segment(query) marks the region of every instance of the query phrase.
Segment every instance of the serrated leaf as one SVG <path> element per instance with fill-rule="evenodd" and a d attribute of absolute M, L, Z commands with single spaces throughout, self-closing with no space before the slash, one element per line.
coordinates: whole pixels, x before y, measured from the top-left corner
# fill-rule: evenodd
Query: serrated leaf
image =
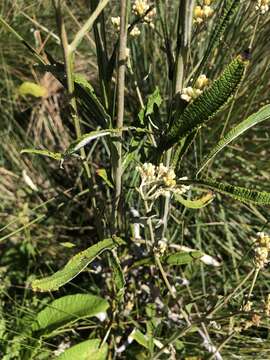
<path fill-rule="evenodd" d="M 58 271 L 52 275 L 44 278 L 33 281 L 31 285 L 33 290 L 42 292 L 49 291 L 53 291 L 57 290 L 77 276 L 81 272 L 99 255 L 106 250 L 110 250 L 124 243 L 122 239 L 116 237 L 103 240 L 83 251 L 77 254 L 71 258 L 64 268 Z"/>
<path fill-rule="evenodd" d="M 19 86 L 18 90 L 18 94 L 22 96 L 29 95 L 31 95 L 35 97 L 44 97 L 48 95 L 48 91 L 45 87 L 35 83 L 26 81 Z"/>
<path fill-rule="evenodd" d="M 265 191 L 250 190 L 244 187 L 234 186 L 229 184 L 225 184 L 220 182 L 200 179 L 202 180 L 191 180 L 187 181 L 183 180 L 179 181 L 179 184 L 183 184 L 190 185 L 195 184 L 218 192 L 229 196 L 235 199 L 245 203 L 251 203 L 261 205 L 270 205 L 270 193 Z"/>
<path fill-rule="evenodd" d="M 26 153 L 40 155 L 52 158 L 59 161 L 63 158 L 61 157 L 63 157 L 61 153 L 53 152 L 47 150 L 29 149 L 24 149 L 19 153 L 23 154 Z"/>
<path fill-rule="evenodd" d="M 196 260 L 201 258 L 204 254 L 202 252 L 198 251 L 194 251 L 188 252 L 180 251 L 162 258 L 162 262 L 164 262 L 168 264 L 169 265 L 183 265 L 188 264 Z"/>
<path fill-rule="evenodd" d="M 206 206 L 212 202 L 214 198 L 214 195 L 211 193 L 207 193 L 209 194 L 204 195 L 200 198 L 195 200 L 184 199 L 181 195 L 175 195 L 175 200 L 179 202 L 183 205 L 188 208 L 194 209 L 198 209 L 202 208 Z"/>
<path fill-rule="evenodd" d="M 231 142 L 250 128 L 270 118 L 270 105 L 265 105 L 267 106 L 262 107 L 259 111 L 251 115 L 228 132 L 218 143 L 211 151 L 203 161 L 198 170 L 197 175 L 198 175 L 209 162 L 212 159 L 226 146 Z"/>
<path fill-rule="evenodd" d="M 202 94 L 187 106 L 182 114 L 178 114 L 177 111 L 170 128 L 164 139 L 162 138 L 158 147 L 160 152 L 168 149 L 178 142 L 181 139 L 187 136 L 203 125 L 213 117 L 228 101 L 236 91 L 242 79 L 246 67 L 248 63 L 244 56 L 239 55 L 228 65 L 218 79 L 213 82 Z"/>
<path fill-rule="evenodd" d="M 73 346 L 65 351 L 57 357 L 57 360 L 107 360 L 108 346 L 106 343 L 104 344 L 100 347 L 101 340 L 97 339 L 90 339 L 92 340 L 87 340 Z"/>
<path fill-rule="evenodd" d="M 67 324 L 75 320 L 82 318 L 95 316 L 100 313 L 104 312 L 108 309 L 109 305 L 108 301 L 98 296 L 93 295 L 89 294 L 76 294 L 74 295 L 70 295 L 64 296 L 58 299 L 53 301 L 49 304 L 43 310 L 38 313 L 32 327 L 33 331 L 51 331 Z"/>

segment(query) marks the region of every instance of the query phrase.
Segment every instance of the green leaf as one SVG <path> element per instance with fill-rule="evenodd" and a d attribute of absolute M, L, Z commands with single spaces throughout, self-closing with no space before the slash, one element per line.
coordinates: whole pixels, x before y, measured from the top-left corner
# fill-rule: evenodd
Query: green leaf
<path fill-rule="evenodd" d="M 18 94 L 22 96 L 29 95 L 31 95 L 35 97 L 44 97 L 48 95 L 48 90 L 43 86 L 39 85 L 35 83 L 26 81 L 19 86 L 18 90 Z"/>
<path fill-rule="evenodd" d="M 134 340 L 139 344 L 147 349 L 149 349 L 149 341 L 148 336 L 143 334 L 140 330 L 136 329 L 135 328 L 129 336 L 129 339 L 133 339 Z"/>
<path fill-rule="evenodd" d="M 196 184 L 201 186 L 218 192 L 229 196 L 235 199 L 245 203 L 251 203 L 261 205 L 270 205 L 270 193 L 265 191 L 250 190 L 244 187 L 240 187 L 215 181 L 205 180 L 181 180 L 178 182 L 180 183 L 189 185 Z"/>
<path fill-rule="evenodd" d="M 58 271 L 52 275 L 41 279 L 34 280 L 31 285 L 33 290 L 42 292 L 49 291 L 53 291 L 57 290 L 77 276 L 81 272 L 99 255 L 104 251 L 113 249 L 119 245 L 124 244 L 123 240 L 117 237 L 114 237 L 103 240 L 83 251 L 77 254 L 71 258 L 64 268 Z"/>
<path fill-rule="evenodd" d="M 110 258 L 111 263 L 113 272 L 113 282 L 115 286 L 116 290 L 116 296 L 118 300 L 121 300 L 122 299 L 124 295 L 125 281 L 123 272 L 121 266 L 120 262 L 117 255 L 115 251 L 112 251 L 112 255 Z"/>
<path fill-rule="evenodd" d="M 188 208 L 194 209 L 198 209 L 202 208 L 206 206 L 212 202 L 214 198 L 214 195 L 211 193 L 206 193 L 208 194 L 204 195 L 200 198 L 195 200 L 191 200 L 185 199 L 180 195 L 175 195 L 175 199 L 183 205 Z"/>
<path fill-rule="evenodd" d="M 270 118 L 270 105 L 265 105 L 267 106 L 262 107 L 259 111 L 251 115 L 228 132 L 218 143 L 211 151 L 203 161 L 200 166 L 197 175 L 198 175 L 209 162 L 212 159 L 226 146 L 235 139 L 243 133 L 253 126 L 258 124 Z"/>
<path fill-rule="evenodd" d="M 108 346 L 106 343 L 104 344 L 100 347 L 101 340 L 97 339 L 90 339 L 92 340 L 87 340 L 73 346 L 65 351 L 57 357 L 57 360 L 107 360 Z"/>
<path fill-rule="evenodd" d="M 67 324 L 75 320 L 82 318 L 95 316 L 102 312 L 106 312 L 109 306 L 108 301 L 98 296 L 93 295 L 89 294 L 77 294 L 71 295 L 64 296 L 58 299 L 53 301 L 49 304 L 43 310 L 38 313 L 32 327 L 33 331 L 51 331 Z"/>
<path fill-rule="evenodd" d="M 158 87 L 156 87 L 154 91 L 148 98 L 147 103 L 145 108 L 141 109 L 141 110 L 138 116 L 142 125 L 144 122 L 144 118 L 154 113 L 154 105 L 156 105 L 158 109 L 159 108 L 162 102 L 162 99 Z"/>
<path fill-rule="evenodd" d="M 71 143 L 67 150 L 65 151 L 64 156 L 69 156 L 81 149 L 82 147 L 86 146 L 90 142 L 100 137 L 106 136 L 112 133 L 115 133 L 121 131 L 117 129 L 107 129 L 105 130 L 93 131 L 89 133 L 87 133 L 83 135 L 75 141 Z"/>
<path fill-rule="evenodd" d="M 201 258 L 203 255 L 203 253 L 199 251 L 184 252 L 180 251 L 182 252 L 177 252 L 175 253 L 162 258 L 161 260 L 169 265 L 181 265 L 188 264 L 196 260 Z"/>
<path fill-rule="evenodd" d="M 163 151 L 168 149 L 185 137 L 198 129 L 213 117 L 228 101 L 236 91 L 242 79 L 246 67 L 248 63 L 244 56 L 239 55 L 228 65 L 218 79 L 213 82 L 210 87 L 203 91 L 203 93 L 186 107 L 184 111 L 181 115 L 177 112 L 170 128 L 164 140 L 162 137 L 159 146 L 159 151 Z"/>
<path fill-rule="evenodd" d="M 81 74 L 74 74 L 75 91 L 75 95 L 84 105 L 87 109 L 88 113 L 92 115 L 92 116 L 103 128 L 107 127 L 110 123 L 111 119 L 109 115 L 100 101 L 96 95 L 92 86 L 85 77 Z"/>
<path fill-rule="evenodd" d="M 101 177 L 110 188 L 114 188 L 113 184 L 112 183 L 108 178 L 108 173 L 107 175 L 106 169 L 102 168 L 103 169 L 99 169 L 96 171 L 97 175 Z"/>
<path fill-rule="evenodd" d="M 56 160 L 61 160 L 63 156 L 62 155 L 61 153 L 52 152 L 47 150 L 29 149 L 24 149 L 19 153 L 24 154 L 24 153 L 35 154 L 40 155 L 52 158 Z"/>

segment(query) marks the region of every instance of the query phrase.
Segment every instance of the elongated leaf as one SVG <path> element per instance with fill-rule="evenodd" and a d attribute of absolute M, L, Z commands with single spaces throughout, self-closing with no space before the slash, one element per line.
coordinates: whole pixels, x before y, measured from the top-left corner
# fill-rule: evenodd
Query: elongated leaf
<path fill-rule="evenodd" d="M 244 187 L 240 187 L 215 181 L 205 180 L 192 180 L 188 181 L 184 180 L 180 180 L 179 183 L 185 184 L 189 185 L 196 184 L 201 186 L 218 192 L 229 196 L 235 199 L 245 203 L 252 203 L 260 205 L 270 205 L 270 193 L 265 191 L 250 190 Z"/>
<path fill-rule="evenodd" d="M 62 270 L 57 271 L 57 272 L 50 276 L 42 279 L 34 280 L 31 285 L 33 290 L 42 292 L 49 291 L 53 291 L 57 290 L 62 286 L 70 281 L 86 268 L 86 266 L 90 263 L 99 255 L 104 251 L 112 249 L 119 245 L 124 244 L 124 241 L 119 238 L 116 237 L 103 240 L 83 251 L 79 253 L 72 257 Z"/>
<path fill-rule="evenodd" d="M 74 78 L 75 86 L 75 96 L 82 101 L 87 108 L 89 112 L 97 121 L 104 128 L 109 126 L 111 120 L 110 116 L 106 111 L 104 107 L 96 95 L 94 89 L 85 77 L 81 74 L 75 74 Z"/>
<path fill-rule="evenodd" d="M 211 151 L 203 161 L 198 170 L 197 175 L 198 175 L 209 162 L 212 159 L 226 146 L 235 139 L 246 131 L 253 126 L 258 124 L 270 118 L 270 105 L 265 105 L 267 106 L 262 107 L 259 111 L 253 114 L 229 131 L 218 143 Z"/>
<path fill-rule="evenodd" d="M 163 151 L 166 150 L 178 142 L 180 139 L 185 137 L 198 129 L 215 115 L 227 102 L 236 91 L 241 81 L 248 62 L 244 55 L 239 55 L 227 66 L 219 78 L 213 82 L 209 88 L 203 91 L 203 93 L 186 107 L 184 111 L 180 116 L 176 113 L 174 120 L 165 139 L 161 139 L 159 146 L 159 151 Z"/>
<path fill-rule="evenodd" d="M 19 153 L 23 154 L 26 153 L 40 155 L 52 158 L 56 160 L 61 160 L 63 156 L 62 155 L 61 153 L 51 152 L 47 150 L 29 149 L 24 149 Z"/>
<path fill-rule="evenodd" d="M 57 357 L 57 360 L 106 360 L 107 358 L 108 346 L 105 342 L 100 348 L 100 343 L 101 343 L 99 339 L 90 339 L 92 340 L 87 340 L 73 346 L 65 351 Z"/>
<path fill-rule="evenodd" d="M 76 152 L 88 144 L 92 141 L 100 137 L 106 136 L 114 132 L 117 132 L 117 129 L 109 129 L 105 130 L 93 131 L 89 133 L 87 133 L 83 135 L 75 141 L 71 143 L 67 150 L 65 151 L 64 155 L 67 156 L 72 154 Z"/>
<path fill-rule="evenodd" d="M 203 253 L 199 251 L 194 251 L 188 252 L 180 251 L 182 252 L 177 252 L 173 254 L 166 256 L 168 257 L 163 257 L 162 262 L 164 262 L 168 264 L 169 265 L 181 265 L 188 264 L 194 261 L 195 260 L 200 259 L 203 255 Z"/>
<path fill-rule="evenodd" d="M 202 208 L 206 206 L 213 201 L 214 197 L 215 196 L 211 193 L 209 193 L 196 200 L 192 200 L 184 199 L 181 195 L 177 195 L 176 194 L 175 199 L 183 205 L 188 208 L 194 209 L 198 209 Z"/>
<path fill-rule="evenodd" d="M 108 309 L 109 305 L 108 301 L 98 296 L 93 295 L 89 294 L 77 294 L 73 295 L 68 295 L 55 300 L 48 305 L 41 311 L 37 314 L 36 319 L 32 327 L 33 331 L 51 331 L 69 323 L 80 318 L 91 317 L 95 316 L 100 313 L 104 312 Z"/>
<path fill-rule="evenodd" d="M 125 285 L 125 281 L 123 272 L 121 266 L 120 262 L 117 256 L 116 251 L 112 251 L 112 255 L 110 258 L 112 264 L 113 276 L 113 280 L 116 290 L 116 297 L 120 300 L 123 298 Z"/>

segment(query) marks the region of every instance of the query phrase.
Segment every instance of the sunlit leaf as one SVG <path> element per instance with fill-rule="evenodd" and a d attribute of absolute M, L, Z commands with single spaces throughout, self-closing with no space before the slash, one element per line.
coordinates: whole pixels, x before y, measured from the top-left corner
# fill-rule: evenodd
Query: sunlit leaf
<path fill-rule="evenodd" d="M 218 143 L 211 151 L 203 161 L 198 170 L 197 175 L 198 175 L 209 162 L 212 159 L 226 146 L 231 142 L 250 128 L 270 118 L 270 105 L 265 105 L 267 106 L 262 107 L 259 111 L 251 115 L 228 132 Z"/>
<path fill-rule="evenodd" d="M 48 95 L 48 91 L 45 87 L 35 83 L 26 81 L 19 86 L 18 90 L 18 94 L 22 96 L 29 95 L 31 95 L 35 97 L 44 97 Z"/>
<path fill-rule="evenodd" d="M 70 281 L 86 268 L 86 266 L 92 262 L 96 257 L 106 250 L 110 250 L 124 243 L 122 239 L 115 237 L 103 240 L 83 251 L 77 254 L 71 258 L 64 268 L 58 271 L 52 275 L 44 278 L 33 281 L 31 285 L 33 290 L 42 292 L 49 291 L 53 291 L 57 290 L 62 286 Z"/>
<path fill-rule="evenodd" d="M 98 296 L 93 295 L 89 294 L 77 294 L 71 295 L 64 296 L 58 299 L 53 301 L 49 304 L 43 310 L 38 313 L 32 327 L 33 331 L 51 331 L 57 328 L 67 324 L 75 320 L 82 318 L 95 316 L 100 313 L 104 312 L 108 309 L 109 305 L 108 301 Z"/>
<path fill-rule="evenodd" d="M 185 199 L 180 195 L 175 195 L 175 199 L 183 205 L 188 208 L 195 209 L 199 209 L 204 207 L 211 203 L 214 198 L 214 197 L 213 193 L 207 193 L 207 194 L 202 196 L 201 198 L 193 200 Z"/>
<path fill-rule="evenodd" d="M 57 360 L 107 360 L 108 346 L 105 342 L 100 348 L 101 341 L 98 339 L 90 339 L 92 340 L 87 340 L 73 346 L 65 351 L 57 357 Z"/>
<path fill-rule="evenodd" d="M 106 171 L 106 169 L 102 168 L 100 169 L 99 169 L 96 171 L 97 175 L 101 177 L 110 188 L 114 188 L 114 187 L 111 181 L 109 180 L 108 175 Z"/>
<path fill-rule="evenodd" d="M 26 153 L 39 155 L 48 157 L 52 158 L 56 160 L 61 160 L 63 156 L 62 155 L 61 153 L 48 151 L 49 150 L 47 150 L 29 149 L 24 149 L 19 153 L 23 154 Z"/>

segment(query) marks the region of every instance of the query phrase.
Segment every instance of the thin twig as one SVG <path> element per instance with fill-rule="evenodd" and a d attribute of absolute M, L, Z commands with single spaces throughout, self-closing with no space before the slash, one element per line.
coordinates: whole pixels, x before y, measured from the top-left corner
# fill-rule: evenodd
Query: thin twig
<path fill-rule="evenodd" d="M 70 47 L 71 51 L 75 51 L 79 45 L 86 33 L 91 30 L 92 27 L 95 21 L 104 9 L 108 3 L 110 1 L 108 0 L 104 0 L 100 1 L 93 13 L 91 15 L 86 22 L 77 33 L 74 38 L 70 45 Z"/>
<path fill-rule="evenodd" d="M 127 0 L 121 0 L 120 27 L 119 49 L 118 62 L 117 87 L 117 116 L 116 127 L 119 129 L 123 128 L 124 118 L 124 103 L 125 81 L 126 56 L 127 32 Z M 115 222 L 117 218 L 118 207 L 121 194 L 122 178 L 122 131 L 119 131 L 119 133 L 117 136 L 118 140 L 116 144 L 117 154 L 117 159 L 114 164 L 115 191 L 114 208 L 114 217 L 113 221 Z"/>

